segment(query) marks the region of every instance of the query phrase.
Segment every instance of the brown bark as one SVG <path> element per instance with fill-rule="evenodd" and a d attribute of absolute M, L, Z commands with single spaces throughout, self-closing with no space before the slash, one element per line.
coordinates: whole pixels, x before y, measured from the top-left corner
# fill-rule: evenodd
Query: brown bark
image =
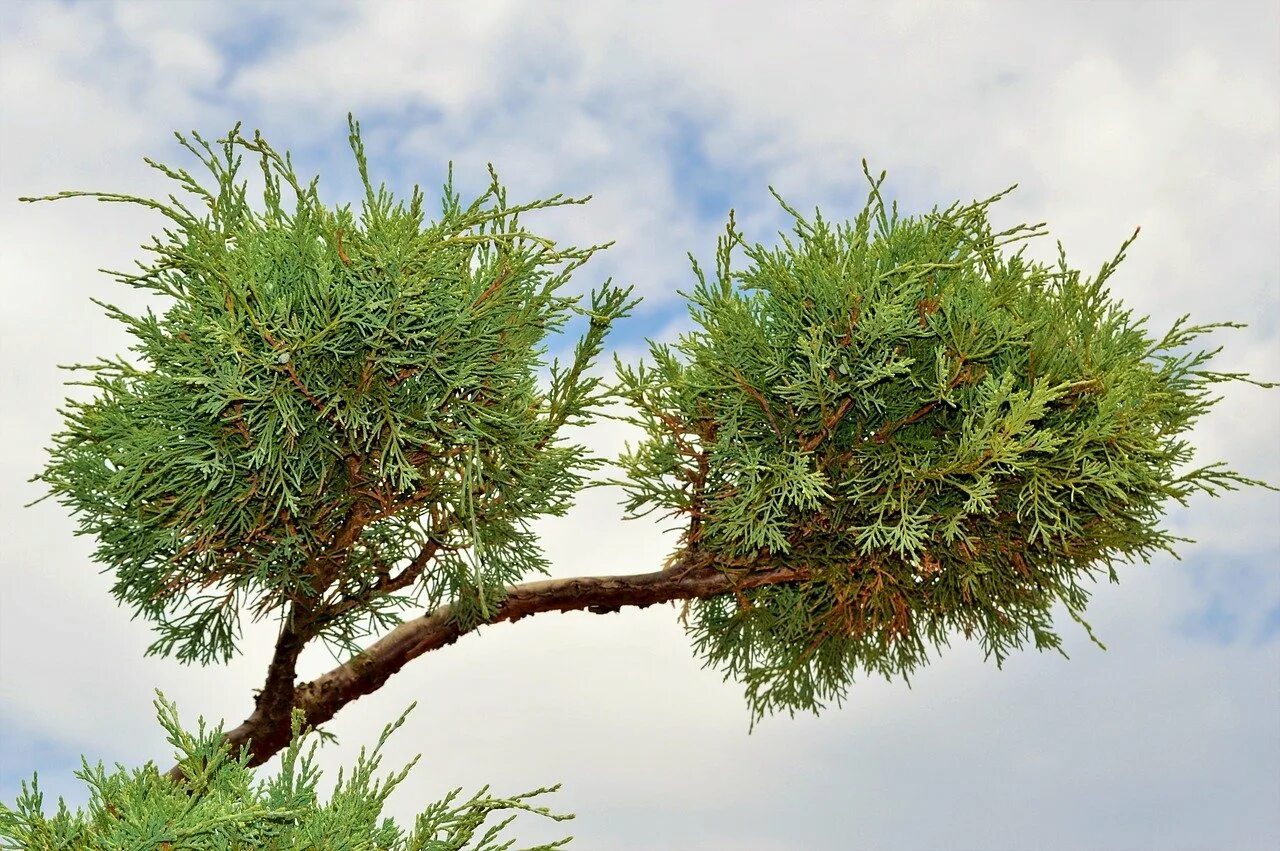
<path fill-rule="evenodd" d="M 517 620 L 545 611 L 587 611 L 599 614 L 618 611 L 625 606 L 644 607 L 658 603 L 703 598 L 744 589 L 803 580 L 808 574 L 803 568 L 760 566 L 744 570 L 722 569 L 706 561 L 686 558 L 659 572 L 631 575 L 584 577 L 536 581 L 509 587 L 506 597 L 487 620 L 468 629 L 461 628 L 448 604 L 398 626 L 355 658 L 309 682 L 300 684 L 273 682 L 270 676 L 254 712 L 241 724 L 223 735 L 236 753 L 242 745 L 249 745 L 252 766 L 260 765 L 288 745 L 291 730 L 289 712 L 283 710 L 281 698 L 292 691 L 291 705 L 306 712 L 306 726 L 315 727 L 332 719 L 345 705 L 380 688 L 388 679 L 415 658 L 455 642 L 460 637 L 485 625 Z M 182 780 L 181 770 L 176 767 L 169 772 L 171 779 Z"/>

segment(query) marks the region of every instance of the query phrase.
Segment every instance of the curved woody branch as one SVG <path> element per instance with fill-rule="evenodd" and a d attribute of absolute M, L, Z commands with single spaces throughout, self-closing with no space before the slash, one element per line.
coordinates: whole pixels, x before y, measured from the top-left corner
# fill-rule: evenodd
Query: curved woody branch
<path fill-rule="evenodd" d="M 585 611 L 601 614 L 618 611 L 625 606 L 647 607 L 654 604 L 711 597 L 740 590 L 805 580 L 808 574 L 804 568 L 768 566 L 738 571 L 712 564 L 705 557 L 688 555 L 661 571 L 645 574 L 565 578 L 536 581 L 510 587 L 504 599 L 488 619 L 464 630 L 448 604 L 398 626 L 353 659 L 311 681 L 297 685 L 269 677 L 253 713 L 237 727 L 223 734 L 234 751 L 245 745 L 251 754 L 250 766 L 262 765 L 290 741 L 290 709 L 296 707 L 304 710 L 306 726 L 315 727 L 332 719 L 345 705 L 375 691 L 413 659 L 450 644 L 485 625 L 516 621 L 541 612 Z M 184 779 L 180 767 L 174 767 L 167 776 L 176 781 Z M 279 699 L 290 693 L 292 700 Z"/>

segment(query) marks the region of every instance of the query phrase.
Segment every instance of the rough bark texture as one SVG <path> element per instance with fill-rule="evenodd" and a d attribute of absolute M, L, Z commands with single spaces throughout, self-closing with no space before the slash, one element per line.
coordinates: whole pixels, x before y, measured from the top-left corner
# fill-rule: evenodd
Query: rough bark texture
<path fill-rule="evenodd" d="M 306 725 L 314 727 L 331 720 L 345 705 L 380 688 L 391 676 L 417 657 L 455 642 L 461 635 L 486 625 L 518 620 L 542 612 L 588 611 L 599 614 L 615 612 L 626 606 L 646 607 L 653 604 L 710 597 L 732 591 L 803 580 L 807 572 L 797 567 L 759 567 L 743 571 L 724 570 L 703 560 L 684 559 L 661 571 L 647 574 L 550 579 L 513 586 L 488 620 L 463 630 L 447 605 L 399 625 L 352 660 L 304 684 L 282 683 L 275 662 L 257 702 L 257 709 L 241 724 L 223 735 L 235 751 L 247 743 L 251 754 L 250 765 L 259 766 L 288 744 L 290 737 L 290 706 L 306 712 Z M 169 772 L 171 779 L 182 780 L 181 770 L 176 767 Z M 282 698 L 292 691 L 292 702 Z"/>

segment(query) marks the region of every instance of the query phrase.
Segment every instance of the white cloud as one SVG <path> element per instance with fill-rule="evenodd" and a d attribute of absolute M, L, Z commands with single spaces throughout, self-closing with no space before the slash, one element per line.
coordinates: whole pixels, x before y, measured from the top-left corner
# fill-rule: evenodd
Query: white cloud
<path fill-rule="evenodd" d="M 150 633 L 115 607 L 61 508 L 23 509 L 63 392 L 52 365 L 122 349 L 123 341 L 86 297 L 131 298 L 91 270 L 127 266 L 157 222 L 139 211 L 74 202 L 19 207 L 14 196 L 77 187 L 154 191 L 162 187 L 138 157 L 162 152 L 173 127 L 217 131 L 244 116 L 313 168 L 348 167 L 347 153 L 313 148 L 343 140 L 348 109 L 364 120 L 375 171 L 434 178 L 451 157 L 461 179 L 475 181 L 493 160 L 517 197 L 560 191 L 597 196 L 589 206 L 547 215 L 544 224 L 571 242 L 619 241 L 580 285 L 610 273 L 650 295 L 649 334 L 666 337 L 683 327 L 672 290 L 687 283 L 685 250 L 707 259 L 722 221 L 697 212 L 699 194 L 682 171 L 680 133 L 692 127 L 708 162 L 726 170 L 716 189 L 752 236 L 768 241 L 783 221 L 763 187 L 770 182 L 798 206 L 853 213 L 865 195 L 858 158 L 889 171 L 889 189 L 915 207 L 985 196 L 1017 180 L 1022 186 L 997 212 L 1002 222 L 1047 220 L 1077 266 L 1093 271 L 1139 223 L 1144 232 L 1112 282 L 1117 295 L 1162 326 L 1184 311 L 1206 320 L 1249 319 L 1253 327 L 1214 338 L 1226 346 L 1220 366 L 1278 378 L 1280 141 L 1275 6 L 1191 4 L 896 4 L 885 11 L 843 4 L 457 5 L 234 5 L 19 5 L 0 41 L 0 227 L 7 311 L 0 315 L 4 397 L 23 401 L 3 412 L 0 667 L 3 708 L 29 729 L 106 760 L 168 759 L 149 701 L 159 684 L 184 713 L 240 720 L 260 679 L 271 626 L 261 623 L 244 640 L 248 655 L 227 668 L 193 669 L 141 656 Z M 749 738 L 738 688 L 699 668 L 668 607 L 608 616 L 550 615 L 492 629 L 421 660 L 334 720 L 343 746 L 322 752 L 331 774 L 412 698 L 422 702 L 392 745 L 427 756 L 393 800 L 399 816 L 453 785 L 524 788 L 563 778 L 558 804 L 581 814 L 569 827 L 591 849 L 734 848 L 1268 847 L 1280 833 L 1278 644 L 1253 640 L 1280 593 L 1273 567 L 1280 507 L 1274 495 L 1249 491 L 1172 513 L 1170 527 L 1203 543 L 1182 548 L 1189 562 L 1126 568 L 1120 587 L 1099 587 L 1091 621 L 1112 649 L 1103 655 L 1070 629 L 1073 660 L 1022 654 L 999 673 L 961 646 L 923 673 L 913 687 L 867 681 L 844 708 L 817 719 L 771 720 Z M 619 523 L 614 493 L 591 491 L 569 518 L 542 523 L 557 575 L 652 570 L 671 543 L 646 522 Z M 1243 472 L 1279 480 L 1276 393 L 1237 385 L 1194 437 L 1206 460 L 1226 459 Z M 1243 623 L 1237 642 L 1211 643 L 1178 632 L 1212 597 L 1227 600 Z M 242 48 L 258 26 L 279 28 L 258 55 Z M 606 423 L 591 440 L 615 448 L 625 429 Z M 305 658 L 306 675 L 330 666 L 322 650 Z"/>

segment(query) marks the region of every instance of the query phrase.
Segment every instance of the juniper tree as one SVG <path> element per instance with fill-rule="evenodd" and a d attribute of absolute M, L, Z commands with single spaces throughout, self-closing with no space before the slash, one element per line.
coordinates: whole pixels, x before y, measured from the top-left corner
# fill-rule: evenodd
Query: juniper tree
<path fill-rule="evenodd" d="M 805 216 L 777 197 L 794 226 L 774 247 L 748 242 L 731 215 L 710 276 L 694 260 L 688 302 L 694 328 L 673 344 L 651 343 L 645 362 L 616 362 L 616 381 L 598 377 L 607 331 L 637 305 L 630 289 L 606 281 L 585 299 L 561 294 L 571 275 L 603 247 L 567 248 L 524 228 L 522 216 L 587 200 L 556 197 L 512 205 L 498 179 L 466 206 L 448 181 L 437 218 L 428 220 L 418 186 L 405 202 L 371 180 L 357 124 L 349 137 L 365 195 L 358 209 L 329 206 L 261 136 L 178 137 L 211 179 L 148 160 L 186 194 L 161 200 L 101 192 L 59 193 L 148 206 L 170 221 L 137 272 L 112 273 L 123 283 L 155 294 L 159 311 L 137 315 L 103 304 L 134 338 L 133 356 L 83 365 L 93 398 L 68 402 L 40 481 L 78 517 L 121 601 L 155 626 L 150 652 L 209 665 L 236 654 L 241 617 L 279 619 L 278 640 L 252 713 L 217 740 L 255 767 L 291 743 L 294 714 L 313 729 L 423 655 L 484 626 L 549 611 L 605 612 L 678 600 L 696 652 L 743 686 L 752 718 L 839 703 L 859 675 L 908 676 L 957 634 L 975 639 L 998 664 L 1016 648 L 1059 649 L 1054 609 L 1082 623 L 1091 583 L 1184 541 L 1159 527 L 1167 503 L 1262 483 L 1215 463 L 1193 468 L 1187 432 L 1216 402 L 1210 386 L 1251 377 L 1208 368 L 1216 352 L 1195 346 L 1202 334 L 1238 323 L 1193 324 L 1187 316 L 1153 334 L 1106 287 L 1135 235 L 1090 279 L 1069 266 L 1060 245 L 1056 267 L 1025 258 L 1025 241 L 1046 234 L 1042 224 L 995 231 L 988 210 L 1005 194 L 902 218 L 869 171 L 867 204 L 850 223 Z M 566 428 L 620 415 L 644 436 L 615 461 L 630 517 L 655 512 L 678 519 L 680 536 L 666 563 L 633 575 L 530 580 L 548 568 L 530 522 L 564 512 L 606 460 L 568 439 Z M 296 683 L 297 658 L 313 642 L 329 643 L 346 661 L 310 682 Z M 576 316 L 586 322 L 569 362 L 547 361 L 548 351 Z M 253 206 L 240 170 L 246 154 L 260 165 L 264 197 Z M 190 761 L 169 772 L 174 781 L 191 782 Z"/>

